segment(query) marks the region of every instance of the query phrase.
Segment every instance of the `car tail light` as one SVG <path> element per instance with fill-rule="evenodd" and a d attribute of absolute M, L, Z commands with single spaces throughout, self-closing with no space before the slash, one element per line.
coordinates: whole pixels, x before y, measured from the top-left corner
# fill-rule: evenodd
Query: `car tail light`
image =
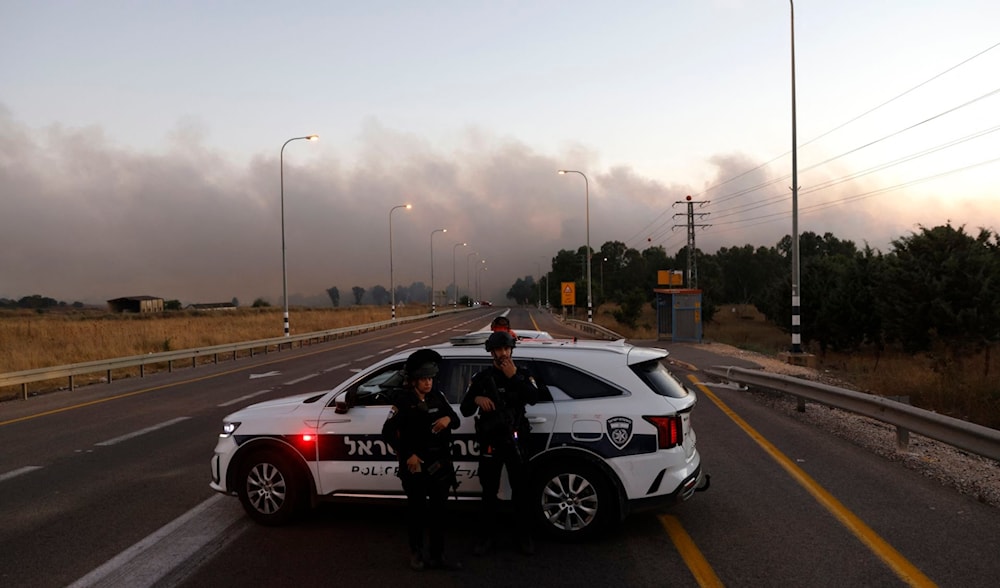
<path fill-rule="evenodd" d="M 643 416 L 643 419 L 654 425 L 657 429 L 658 449 L 669 449 L 677 446 L 683 444 L 683 427 L 681 415 L 675 416 Z"/>

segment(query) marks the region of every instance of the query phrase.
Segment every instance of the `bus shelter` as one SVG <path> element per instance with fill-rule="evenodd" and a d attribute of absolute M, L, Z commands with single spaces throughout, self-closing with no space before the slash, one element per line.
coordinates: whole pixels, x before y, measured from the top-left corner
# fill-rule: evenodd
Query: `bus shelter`
<path fill-rule="evenodd" d="M 658 340 L 669 340 L 681 342 L 702 342 L 702 316 L 701 311 L 702 291 L 698 289 L 654 289 L 656 299 L 657 333 Z"/>

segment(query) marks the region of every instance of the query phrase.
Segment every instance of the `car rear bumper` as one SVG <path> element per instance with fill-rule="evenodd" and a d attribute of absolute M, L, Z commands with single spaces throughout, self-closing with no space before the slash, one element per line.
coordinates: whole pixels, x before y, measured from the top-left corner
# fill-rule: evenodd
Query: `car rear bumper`
<path fill-rule="evenodd" d="M 673 493 L 647 497 L 630 500 L 627 504 L 629 512 L 639 512 L 653 510 L 671 506 L 689 500 L 695 492 L 707 490 L 710 485 L 710 477 L 699 465 L 694 473 L 683 481 Z"/>

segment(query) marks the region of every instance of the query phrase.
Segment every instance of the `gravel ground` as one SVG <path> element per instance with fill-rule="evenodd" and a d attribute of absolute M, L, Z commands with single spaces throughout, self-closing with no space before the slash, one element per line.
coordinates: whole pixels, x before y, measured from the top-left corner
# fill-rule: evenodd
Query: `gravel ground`
<path fill-rule="evenodd" d="M 1000 463 L 955 448 L 935 440 L 911 433 L 907 450 L 899 451 L 896 446 L 896 435 L 894 426 L 838 409 L 808 402 L 805 412 L 797 412 L 797 400 L 792 396 L 772 391 L 752 390 L 751 394 L 760 402 L 780 411 L 790 417 L 830 432 L 887 459 L 901 463 L 907 467 L 994 507 L 1000 507 Z M 718 343 L 712 343 L 706 350 L 719 354 L 742 358 L 762 365 L 766 371 L 800 377 L 846 388 L 850 386 L 814 369 L 790 365 L 774 358 Z"/>

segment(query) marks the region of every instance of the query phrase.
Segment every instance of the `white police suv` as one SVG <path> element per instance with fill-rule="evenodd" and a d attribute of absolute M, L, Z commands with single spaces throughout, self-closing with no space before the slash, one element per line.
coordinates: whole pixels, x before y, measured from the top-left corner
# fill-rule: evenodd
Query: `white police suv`
<path fill-rule="evenodd" d="M 666 350 L 633 346 L 623 342 L 548 340 L 520 342 L 514 352 L 514 363 L 531 371 L 542 392 L 540 401 L 526 410 L 531 426 L 531 499 L 539 524 L 553 536 L 581 537 L 622 519 L 631 511 L 681 502 L 708 486 L 690 419 L 697 397 L 662 365 Z M 391 392 L 398 384 L 408 350 L 386 358 L 331 390 L 255 404 L 226 417 L 211 463 L 213 490 L 238 496 L 248 515 L 264 525 L 287 523 L 306 508 L 320 500 L 405 499 L 398 477 L 396 456 L 379 433 L 389 410 Z M 432 347 L 443 357 L 436 383 L 457 409 L 473 375 L 490 365 L 490 356 L 481 345 L 444 344 Z M 477 448 L 473 418 L 464 418 L 452 437 L 460 499 L 478 499 L 481 490 L 477 476 Z"/>

